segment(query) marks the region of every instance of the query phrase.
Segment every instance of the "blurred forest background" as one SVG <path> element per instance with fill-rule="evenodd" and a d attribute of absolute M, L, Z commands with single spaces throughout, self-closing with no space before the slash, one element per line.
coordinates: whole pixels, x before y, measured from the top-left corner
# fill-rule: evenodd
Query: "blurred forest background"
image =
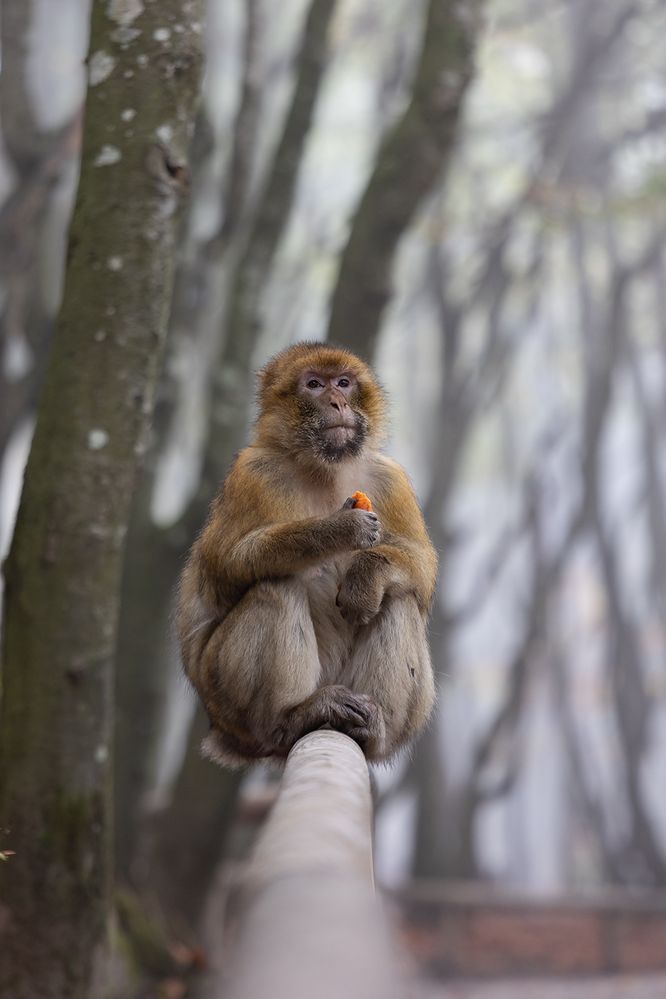
<path fill-rule="evenodd" d="M 484 4 L 421 0 L 210 0 L 204 13 L 193 0 L 145 3 L 110 0 L 87 59 L 91 13 L 88 1 L 36 0 L 3 0 L 0 177 L 0 370 L 1 547 L 7 557 L 37 413 L 36 453 L 48 456 L 50 484 L 77 467 L 66 490 L 89 534 L 51 582 L 68 627 L 53 624 L 47 583 L 19 595 L 37 548 L 28 509 L 8 563 L 3 691 L 5 804 L 51 784 L 60 761 L 95 756 L 81 786 L 107 788 L 115 772 L 115 866 L 122 925 L 133 925 L 137 896 L 160 910 L 183 938 L 199 923 L 226 857 L 238 857 L 271 774 L 227 775 L 197 756 L 204 723 L 183 683 L 169 629 L 170 600 L 180 564 L 233 455 L 246 439 L 253 412 L 253 374 L 266 358 L 293 340 L 331 338 L 374 363 L 393 403 L 389 451 L 408 469 L 442 560 L 431 634 L 440 693 L 436 718 L 410 757 L 378 775 L 377 865 L 380 881 L 394 889 L 412 878 L 475 880 L 536 893 L 581 893 L 610 885 L 647 889 L 666 888 L 666 147 L 666 4 L 661 0 L 489 0 Z M 85 129 L 81 219 L 103 264 L 73 276 L 58 329 L 79 324 L 81 340 L 58 353 L 56 328 Z M 40 672 L 48 655 L 70 672 L 79 652 L 81 628 L 86 634 L 83 670 L 93 662 L 99 691 L 87 700 L 77 679 L 36 709 Z M 156 183 L 169 204 L 141 229 L 144 250 L 134 253 L 127 213 L 146 203 L 135 177 L 147 161 L 143 141 L 159 154 Z M 101 401 L 107 383 L 124 395 L 137 378 L 142 423 L 118 422 Z M 197 44 L 205 58 L 202 106 L 173 97 L 172 79 L 196 92 Z M 87 588 L 86 551 L 101 559 L 109 543 L 117 568 Z M 80 371 L 80 387 L 42 389 L 50 355 L 61 371 Z M 14 850 L 0 877 L 19 869 L 23 848 L 4 811 L 1 847 Z M 90 209 L 108 190 L 114 241 Z M 20 658 L 21 631 L 42 629 L 41 650 Z M 193 136 L 188 183 L 178 151 L 178 129 Z M 175 259 L 174 277 L 154 275 L 159 255 Z M 123 434 L 125 465 L 103 464 Z M 63 857 L 79 842 L 70 810 Z M 181 218 L 172 203 L 187 186 L 190 204 Z M 35 785 L 33 756 L 39 748 L 48 761 Z M 142 355 L 133 337 L 140 328 L 154 340 Z M 111 700 L 115 700 L 115 751 L 110 753 Z M 18 659 L 37 676 L 19 682 Z M 183 38 L 177 70 L 164 70 Z M 107 484 L 110 513 L 95 499 Z M 85 713 L 85 736 L 71 736 Z"/>

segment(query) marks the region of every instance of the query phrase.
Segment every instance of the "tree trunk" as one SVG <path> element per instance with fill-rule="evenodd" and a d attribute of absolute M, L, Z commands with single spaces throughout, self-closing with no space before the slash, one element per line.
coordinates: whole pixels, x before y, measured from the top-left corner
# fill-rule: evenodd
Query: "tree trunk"
<path fill-rule="evenodd" d="M 0 919 L 0 993 L 18 999 L 103 995 L 111 891 L 112 670 L 123 546 L 135 473 L 149 421 L 171 287 L 179 200 L 184 187 L 184 159 L 199 86 L 199 2 L 170 0 L 148 6 L 96 1 L 93 6 L 82 172 L 71 231 L 64 298 L 48 368 L 11 552 L 6 567 L 6 616 L 4 632 L 0 794 L 0 823 L 4 845 L 17 853 L 4 867 Z"/>
<path fill-rule="evenodd" d="M 383 140 L 374 169 L 357 210 L 342 258 L 328 328 L 328 339 L 371 358 L 374 354 L 382 316 L 391 294 L 392 271 L 397 245 L 419 206 L 441 176 L 452 154 L 462 100 L 472 73 L 478 2 L 461 5 L 455 0 L 429 0 L 423 45 L 410 104 L 402 117 Z"/>
<path fill-rule="evenodd" d="M 158 810 L 148 817 L 145 831 L 140 843 L 143 852 L 136 865 L 143 877 L 138 887 L 148 889 L 151 896 L 157 899 L 165 922 L 176 932 L 187 936 L 198 925 L 235 812 L 236 798 L 243 775 L 241 771 L 225 772 L 200 756 L 201 741 L 211 728 L 203 709 L 197 708 L 189 735 L 184 761 L 173 790 L 173 801 L 163 810 Z"/>
<path fill-rule="evenodd" d="M 225 323 L 224 346 L 213 388 L 210 436 L 203 467 L 202 492 L 207 504 L 237 450 L 244 442 L 254 390 L 251 360 L 261 332 L 261 297 L 269 278 L 274 257 L 289 218 L 298 177 L 298 168 L 303 156 L 326 59 L 326 46 L 329 24 L 335 5 L 333 0 L 313 0 L 305 22 L 303 36 L 295 67 L 296 79 L 292 100 L 267 180 L 260 195 L 244 248 L 234 273 Z"/>
<path fill-rule="evenodd" d="M 30 32 L 36 15 L 33 3 L 28 0 L 5 0 L 2 6 L 0 112 L 4 158 L 3 172 L 11 177 L 11 189 L 0 207 L 0 346 L 4 361 L 0 369 L 0 463 L 13 435 L 24 419 L 34 411 L 42 384 L 57 305 L 53 300 L 53 275 L 44 273 L 43 250 L 45 241 L 55 228 L 59 239 L 64 241 L 73 203 L 76 180 L 71 167 L 80 157 L 81 113 L 78 107 L 66 123 L 51 129 L 40 127 L 33 113 L 34 98 L 30 95 L 30 63 L 42 54 Z M 61 258 L 54 261 L 58 284 L 64 267 L 64 250 Z M 52 196 L 64 180 L 67 185 L 67 198 Z M 85 0 L 81 0 L 81 21 L 86 22 Z M 80 81 L 83 87 L 84 74 L 81 66 Z M 57 80 L 49 78 L 49 83 L 57 87 Z"/>
<path fill-rule="evenodd" d="M 314 0 L 304 22 L 303 35 L 296 54 L 294 93 L 267 177 L 248 227 L 239 261 L 228 264 L 232 270 L 230 300 L 221 335 L 220 356 L 213 379 L 210 422 L 201 486 L 179 523 L 164 531 L 151 523 L 148 504 L 133 511 L 137 534 L 144 534 L 144 552 L 135 552 L 133 577 L 154 578 L 155 597 L 151 605 L 134 605 L 123 609 L 122 646 L 128 654 L 125 662 L 121 656 L 118 667 L 129 678 L 125 703 L 131 707 L 131 674 L 141 667 L 144 687 L 152 681 L 154 691 L 160 681 L 154 675 L 167 626 L 170 597 L 182 558 L 236 452 L 244 443 L 253 395 L 252 360 L 260 330 L 260 302 L 278 243 L 289 217 L 298 174 L 326 61 L 326 41 L 334 0 Z M 178 910 L 193 916 L 200 911 L 208 886 L 208 878 L 186 876 L 187 863 L 172 864 L 173 838 L 187 824 L 193 864 L 200 870 L 203 858 L 218 856 L 223 846 L 223 820 L 231 821 L 238 777 L 224 773 L 199 756 L 200 738 L 190 739 L 171 803 L 159 817 L 154 838 L 155 855 L 151 857 L 150 843 L 140 843 L 140 800 L 152 775 L 144 764 L 127 773 L 127 785 L 118 789 L 126 801 L 128 854 L 123 863 L 127 875 L 143 886 L 146 870 L 168 914 Z M 137 710 L 136 701 L 124 724 L 134 745 L 152 711 L 152 731 L 161 705 L 157 696 Z M 191 797 L 193 787 L 200 794 L 200 806 L 192 812 Z M 168 860 L 168 868 L 160 868 L 161 860 Z M 161 602 L 161 615 L 152 612 Z M 161 891 L 168 881 L 168 892 Z"/>

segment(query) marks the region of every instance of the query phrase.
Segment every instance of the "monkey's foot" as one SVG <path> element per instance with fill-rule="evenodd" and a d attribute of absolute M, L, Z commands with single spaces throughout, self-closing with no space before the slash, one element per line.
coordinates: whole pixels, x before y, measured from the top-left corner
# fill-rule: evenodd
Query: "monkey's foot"
<path fill-rule="evenodd" d="M 384 721 L 382 713 L 376 702 L 367 695 L 355 693 L 343 685 L 329 685 L 316 691 L 305 700 L 284 713 L 281 723 L 273 734 L 276 745 L 280 750 L 289 749 L 297 739 L 308 732 L 325 726 L 344 733 L 356 741 L 364 751 L 372 750 L 373 756 L 384 741 Z"/>
<path fill-rule="evenodd" d="M 343 686 L 336 686 L 334 690 L 339 691 L 329 707 L 329 718 L 327 724 L 333 729 L 344 733 L 356 741 L 365 750 L 368 745 L 376 740 L 381 726 L 383 731 L 383 721 L 379 707 L 373 699 L 367 695 L 355 693 Z"/>

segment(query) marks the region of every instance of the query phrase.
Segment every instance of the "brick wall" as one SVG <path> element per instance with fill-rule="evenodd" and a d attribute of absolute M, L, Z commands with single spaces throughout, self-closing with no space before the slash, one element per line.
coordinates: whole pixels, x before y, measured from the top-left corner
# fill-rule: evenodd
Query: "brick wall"
<path fill-rule="evenodd" d="M 421 973 L 447 978 L 452 976 L 491 977 L 526 975 L 563 975 L 666 970 L 666 895 L 637 895 L 623 892 L 611 892 L 589 899 L 540 900 L 491 892 L 477 887 L 446 886 L 429 883 L 413 885 L 392 897 L 398 931 L 411 958 Z"/>

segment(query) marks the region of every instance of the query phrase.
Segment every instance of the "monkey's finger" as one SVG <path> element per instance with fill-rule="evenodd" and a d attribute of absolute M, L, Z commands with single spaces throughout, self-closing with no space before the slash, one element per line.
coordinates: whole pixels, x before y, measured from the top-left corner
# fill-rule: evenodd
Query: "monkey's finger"
<path fill-rule="evenodd" d="M 344 510 L 351 509 L 355 508 L 355 501 L 351 496 L 344 501 L 342 508 Z"/>
<path fill-rule="evenodd" d="M 346 703 L 345 706 L 347 719 L 359 725 L 363 726 L 367 725 L 370 713 L 368 709 L 363 706 Z"/>

